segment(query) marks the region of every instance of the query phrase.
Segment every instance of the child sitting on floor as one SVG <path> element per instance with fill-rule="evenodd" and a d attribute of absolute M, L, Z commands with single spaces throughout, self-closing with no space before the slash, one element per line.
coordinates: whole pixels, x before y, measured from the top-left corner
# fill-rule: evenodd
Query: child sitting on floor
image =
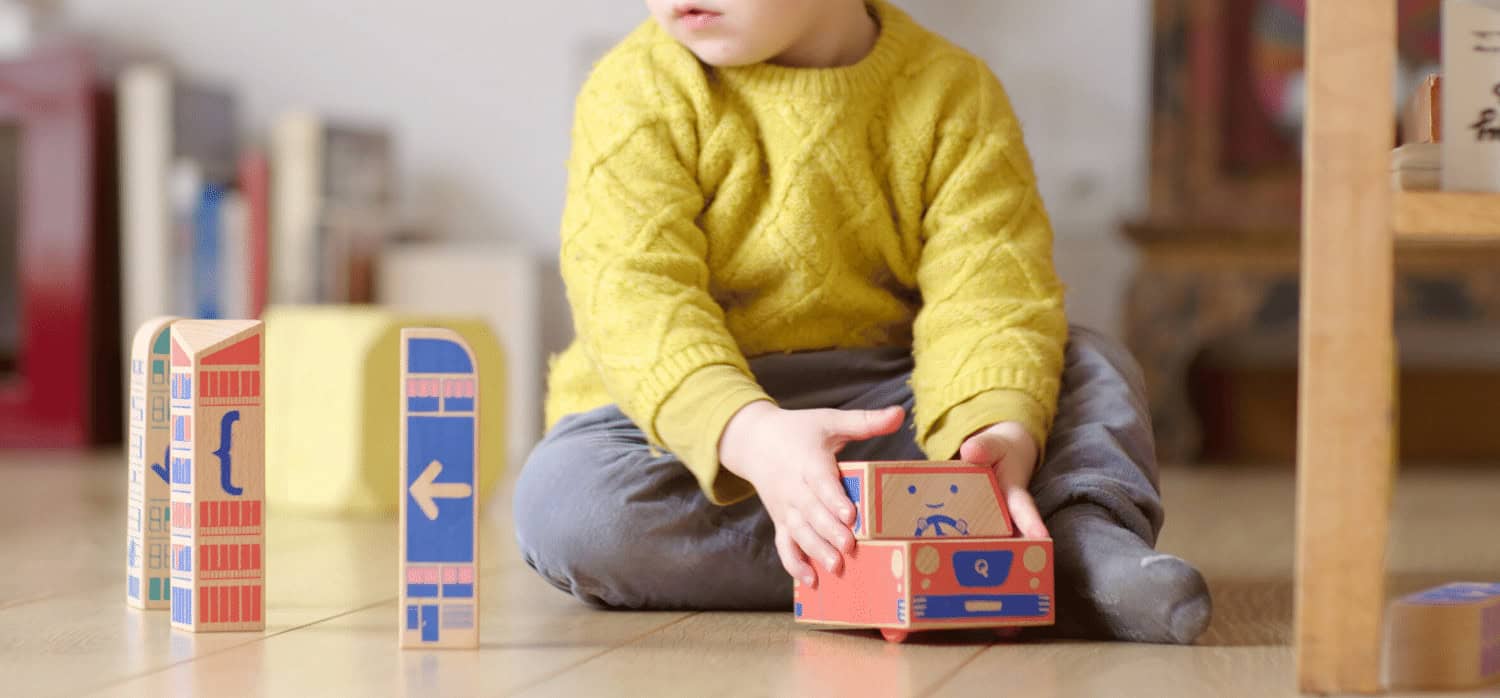
<path fill-rule="evenodd" d="M 1189 644 L 1207 627 L 1211 606 L 1204 580 L 1188 562 L 1152 550 L 1163 519 L 1151 435 L 1137 368 L 1120 345 L 1067 323 L 1052 260 L 1052 233 L 1016 116 L 999 81 L 979 59 L 923 28 L 888 0 L 646 0 L 653 16 L 600 61 L 578 97 L 560 260 L 578 338 L 551 366 L 546 434 L 519 476 L 514 509 L 519 542 L 527 562 L 555 586 L 593 604 L 632 609 L 789 609 L 793 577 L 814 586 L 820 574 L 836 574 L 853 545 L 854 510 L 837 477 L 836 460 L 961 459 L 995 468 L 1021 534 L 1054 537 L 1058 600 L 1055 634 Z"/>

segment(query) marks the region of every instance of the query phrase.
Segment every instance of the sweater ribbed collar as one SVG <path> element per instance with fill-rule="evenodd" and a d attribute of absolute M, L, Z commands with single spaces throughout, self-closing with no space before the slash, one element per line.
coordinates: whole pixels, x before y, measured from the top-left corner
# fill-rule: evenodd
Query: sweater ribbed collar
<path fill-rule="evenodd" d="M 864 58 L 852 65 L 830 68 L 801 68 L 762 63 L 745 66 L 712 69 L 727 81 L 747 88 L 789 95 L 833 95 L 877 88 L 887 83 L 907 58 L 911 45 L 918 36 L 919 27 L 904 11 L 883 0 L 867 0 L 867 5 L 876 18 L 879 26 L 876 43 Z"/>

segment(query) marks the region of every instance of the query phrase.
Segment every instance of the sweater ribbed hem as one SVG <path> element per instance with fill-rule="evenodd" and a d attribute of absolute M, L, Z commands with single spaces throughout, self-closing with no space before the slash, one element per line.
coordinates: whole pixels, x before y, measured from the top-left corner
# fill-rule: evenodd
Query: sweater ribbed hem
<path fill-rule="evenodd" d="M 833 95 L 874 89 L 886 85 L 908 59 L 912 46 L 920 37 L 922 29 L 903 11 L 884 0 L 869 0 L 867 4 L 879 22 L 879 35 L 871 51 L 857 63 L 847 66 L 828 68 L 801 68 L 762 63 L 745 66 L 713 68 L 725 80 L 748 88 L 788 96 L 799 95 Z"/>

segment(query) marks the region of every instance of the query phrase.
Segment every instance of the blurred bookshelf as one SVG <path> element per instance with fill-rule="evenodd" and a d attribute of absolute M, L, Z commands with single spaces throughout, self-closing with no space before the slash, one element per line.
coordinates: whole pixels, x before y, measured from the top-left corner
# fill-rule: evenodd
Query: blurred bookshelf
<path fill-rule="evenodd" d="M 0 448 L 92 447 L 119 444 L 123 419 L 124 349 L 134 328 L 151 317 L 257 318 L 271 305 L 353 305 L 378 303 L 379 260 L 387 248 L 443 241 L 402 214 L 394 130 L 378 119 L 342 115 L 291 104 L 260 124 L 251 124 L 237 84 L 204 76 L 172 57 L 124 49 L 110 37 L 88 36 L 58 29 L 55 21 L 25 16 L 28 6 L 0 0 Z"/>

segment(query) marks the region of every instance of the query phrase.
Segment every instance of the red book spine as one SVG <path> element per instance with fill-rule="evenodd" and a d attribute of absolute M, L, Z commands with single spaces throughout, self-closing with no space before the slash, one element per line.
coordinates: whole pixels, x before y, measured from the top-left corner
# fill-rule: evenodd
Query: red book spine
<path fill-rule="evenodd" d="M 269 164 L 265 152 L 257 148 L 250 148 L 242 155 L 239 166 L 239 182 L 248 210 L 249 223 L 248 238 L 250 249 L 249 261 L 250 307 L 252 318 L 259 318 L 267 303 L 269 278 Z"/>

